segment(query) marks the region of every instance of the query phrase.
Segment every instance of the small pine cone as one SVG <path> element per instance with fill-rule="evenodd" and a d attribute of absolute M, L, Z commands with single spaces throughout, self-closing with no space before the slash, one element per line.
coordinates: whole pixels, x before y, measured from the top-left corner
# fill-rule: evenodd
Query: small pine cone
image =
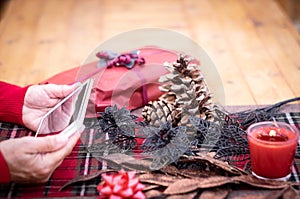
<path fill-rule="evenodd" d="M 187 56 L 183 54 L 180 54 L 178 59 L 177 59 L 176 63 L 173 63 L 173 65 L 174 69 L 185 76 L 188 76 L 189 72 L 191 69 L 189 67 L 191 61 L 193 60 L 192 57 Z"/>
<path fill-rule="evenodd" d="M 165 93 L 159 99 L 159 101 L 154 102 L 148 107 L 144 109 L 144 118 L 149 122 L 153 124 L 159 125 L 159 121 L 163 122 L 169 120 L 174 126 L 181 125 L 189 126 L 189 116 L 195 116 L 204 119 L 211 119 L 213 115 L 212 95 L 209 90 L 201 71 L 198 62 L 188 56 L 180 55 L 176 62 L 171 63 L 167 62 L 164 65 L 170 73 L 160 77 L 159 82 L 164 84 L 158 88 Z M 163 106 L 171 107 L 167 111 L 163 110 Z M 166 115 L 170 115 L 170 120 L 161 118 L 167 118 Z"/>
<path fill-rule="evenodd" d="M 201 114 L 205 111 L 207 111 L 207 114 L 211 114 L 212 109 L 213 110 L 212 95 L 208 89 L 208 88 L 205 83 L 205 82 L 201 84 L 197 84 L 193 82 L 192 81 L 191 86 L 194 88 L 192 89 L 195 93 L 195 99 L 197 102 L 199 107 L 199 111 Z M 203 119 L 207 119 L 209 118 L 204 118 L 200 117 Z"/>
<path fill-rule="evenodd" d="M 176 111 L 181 114 L 177 114 L 182 118 L 176 118 L 176 121 L 179 121 L 178 125 L 190 126 L 188 118 L 191 116 L 196 117 L 194 116 L 199 117 L 207 120 L 212 118 L 213 106 L 211 100 L 212 96 L 208 90 L 206 84 L 197 84 L 196 82 L 192 81 L 189 87 L 185 86 L 184 92 L 179 95 L 177 95 L 175 102 Z"/>
<path fill-rule="evenodd" d="M 177 112 L 181 114 L 177 114 L 176 121 L 178 121 L 178 123 L 177 125 L 181 126 L 181 125 L 185 126 L 189 126 L 189 117 L 193 117 L 198 116 L 198 118 L 201 114 L 199 111 L 199 107 L 197 101 L 193 99 L 188 99 L 190 100 L 184 100 L 186 101 L 180 100 L 180 103 L 176 109 L 176 113 Z M 201 118 L 203 118 L 202 116 Z"/>
<path fill-rule="evenodd" d="M 166 101 L 158 100 L 160 101 L 155 101 L 151 102 L 143 108 L 142 115 L 147 122 L 151 125 L 157 127 L 159 127 L 161 123 L 165 123 L 168 121 L 172 123 L 174 123 L 176 112 L 176 111 L 173 105 L 170 103 L 164 102 Z"/>
<path fill-rule="evenodd" d="M 161 101 L 163 101 L 169 104 L 174 105 L 177 97 L 176 95 L 177 94 L 173 92 L 169 92 L 164 94 L 158 99 Z"/>

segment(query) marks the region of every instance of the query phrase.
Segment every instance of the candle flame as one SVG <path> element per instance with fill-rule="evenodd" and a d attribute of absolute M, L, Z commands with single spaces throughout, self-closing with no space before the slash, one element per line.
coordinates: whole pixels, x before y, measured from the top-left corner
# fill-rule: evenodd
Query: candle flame
<path fill-rule="evenodd" d="M 272 129 L 271 131 L 270 129 L 269 136 L 273 137 L 276 136 L 276 131 Z"/>

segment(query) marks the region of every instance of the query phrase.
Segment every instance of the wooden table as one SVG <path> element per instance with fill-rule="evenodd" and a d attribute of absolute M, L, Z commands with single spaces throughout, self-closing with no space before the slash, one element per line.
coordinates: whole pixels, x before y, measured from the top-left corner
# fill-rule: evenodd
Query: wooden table
<path fill-rule="evenodd" d="M 156 0 L 149 1 L 145 0 L 134 1 L 126 0 L 115 1 L 107 0 L 44 0 L 9 0 L 4 11 L 0 25 L 0 79 L 19 85 L 37 83 L 55 74 L 80 64 L 99 43 L 103 42 L 117 34 L 134 29 L 149 27 L 164 28 L 176 31 L 193 39 L 204 49 L 214 62 L 223 82 L 226 98 L 226 105 L 237 105 L 270 104 L 282 100 L 300 95 L 300 37 L 287 16 L 279 5 L 273 0 Z"/>

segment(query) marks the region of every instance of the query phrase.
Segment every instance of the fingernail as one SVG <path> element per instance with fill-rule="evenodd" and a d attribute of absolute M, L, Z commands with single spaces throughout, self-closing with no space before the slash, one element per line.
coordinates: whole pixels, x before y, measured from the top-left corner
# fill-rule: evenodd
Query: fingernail
<path fill-rule="evenodd" d="M 74 84 L 74 85 L 76 88 L 82 85 L 82 83 L 81 82 L 77 82 L 75 83 Z"/>

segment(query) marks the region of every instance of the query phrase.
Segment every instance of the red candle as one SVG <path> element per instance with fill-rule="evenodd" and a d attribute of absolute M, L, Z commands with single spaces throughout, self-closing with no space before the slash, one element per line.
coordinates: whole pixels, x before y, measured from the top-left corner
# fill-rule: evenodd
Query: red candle
<path fill-rule="evenodd" d="M 298 141 L 299 134 L 298 130 L 294 127 L 288 124 L 280 122 L 262 122 L 251 125 L 247 130 L 248 140 L 251 160 L 252 172 L 255 176 L 262 178 L 274 179 L 281 180 L 287 180 L 290 176 L 291 171 L 291 167 L 293 163 Z"/>

